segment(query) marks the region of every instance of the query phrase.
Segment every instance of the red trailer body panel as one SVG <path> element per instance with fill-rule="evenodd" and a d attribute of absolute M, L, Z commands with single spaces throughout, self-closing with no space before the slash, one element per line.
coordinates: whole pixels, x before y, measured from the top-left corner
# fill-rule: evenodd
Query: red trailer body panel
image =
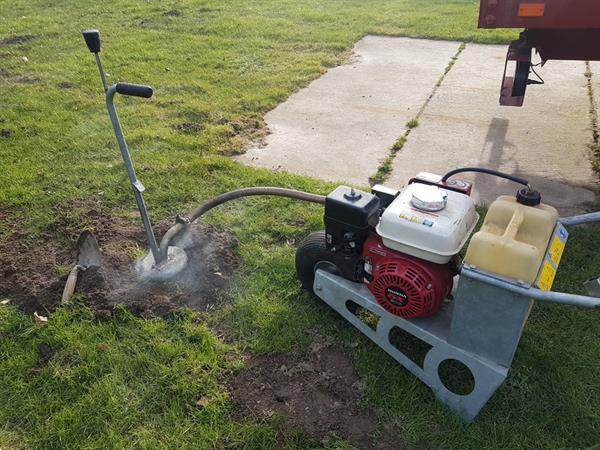
<path fill-rule="evenodd" d="M 600 0 L 481 0 L 479 23 L 479 28 L 513 28 L 540 29 L 568 29 L 572 30 L 591 29 L 600 29 Z"/>
<path fill-rule="evenodd" d="M 600 60 L 600 0 L 480 0 L 479 28 L 511 28 L 524 29 L 519 38 L 511 43 L 508 51 L 501 91 L 500 101 L 501 105 L 522 106 L 527 86 L 531 84 L 540 84 L 535 80 L 529 80 L 529 74 L 532 69 L 531 56 L 533 48 L 538 52 L 543 62 L 550 60 Z M 507 75 L 509 61 L 516 65 L 514 77 Z"/>

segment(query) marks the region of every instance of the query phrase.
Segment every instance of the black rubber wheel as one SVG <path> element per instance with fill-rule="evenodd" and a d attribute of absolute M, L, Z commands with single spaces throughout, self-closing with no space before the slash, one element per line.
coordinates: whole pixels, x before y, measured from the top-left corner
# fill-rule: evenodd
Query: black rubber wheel
<path fill-rule="evenodd" d="M 319 269 L 325 270 L 331 273 L 342 276 L 343 257 L 339 256 L 326 248 L 326 239 L 324 230 L 310 234 L 302 241 L 297 249 L 295 262 L 297 275 L 304 289 L 316 296 L 313 290 L 314 279 L 316 270 Z"/>

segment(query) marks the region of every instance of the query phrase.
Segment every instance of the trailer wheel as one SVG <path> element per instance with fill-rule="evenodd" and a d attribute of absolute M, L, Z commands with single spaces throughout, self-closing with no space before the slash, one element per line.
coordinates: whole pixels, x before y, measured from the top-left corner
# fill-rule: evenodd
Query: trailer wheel
<path fill-rule="evenodd" d="M 343 276 L 342 269 L 343 262 L 341 257 L 326 248 L 326 239 L 324 230 L 310 234 L 302 241 L 297 249 L 295 262 L 296 266 L 297 275 L 304 289 L 316 297 L 313 287 L 316 269 L 321 269 L 339 276 Z"/>

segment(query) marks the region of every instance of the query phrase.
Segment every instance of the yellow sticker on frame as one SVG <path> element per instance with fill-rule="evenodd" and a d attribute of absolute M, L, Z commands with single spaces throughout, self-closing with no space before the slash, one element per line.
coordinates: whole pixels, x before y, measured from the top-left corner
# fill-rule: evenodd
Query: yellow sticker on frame
<path fill-rule="evenodd" d="M 549 250 L 549 255 L 551 260 L 557 268 L 559 266 L 565 246 L 565 244 L 558 236 L 554 238 Z"/>
<path fill-rule="evenodd" d="M 545 291 L 550 291 L 552 287 L 556 274 L 556 270 L 549 261 L 545 261 L 537 284 L 538 284 L 539 288 Z"/>

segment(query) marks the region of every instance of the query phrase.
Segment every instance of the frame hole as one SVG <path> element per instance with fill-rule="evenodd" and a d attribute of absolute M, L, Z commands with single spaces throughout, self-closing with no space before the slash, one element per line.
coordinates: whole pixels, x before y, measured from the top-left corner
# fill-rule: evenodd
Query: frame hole
<path fill-rule="evenodd" d="M 373 330 L 376 330 L 377 324 L 380 318 L 379 316 L 365 308 L 350 300 L 346 301 L 346 308 L 362 322 Z"/>
<path fill-rule="evenodd" d="M 475 381 L 471 370 L 463 363 L 455 359 L 446 359 L 439 364 L 438 369 L 438 374 L 441 381 L 448 390 L 458 395 L 468 395 L 473 392 L 475 385 Z"/>
<path fill-rule="evenodd" d="M 393 346 L 416 364 L 423 368 L 424 360 L 426 355 L 433 346 L 402 329 L 396 326 L 394 326 L 389 333 L 389 340 L 392 346 Z"/>

